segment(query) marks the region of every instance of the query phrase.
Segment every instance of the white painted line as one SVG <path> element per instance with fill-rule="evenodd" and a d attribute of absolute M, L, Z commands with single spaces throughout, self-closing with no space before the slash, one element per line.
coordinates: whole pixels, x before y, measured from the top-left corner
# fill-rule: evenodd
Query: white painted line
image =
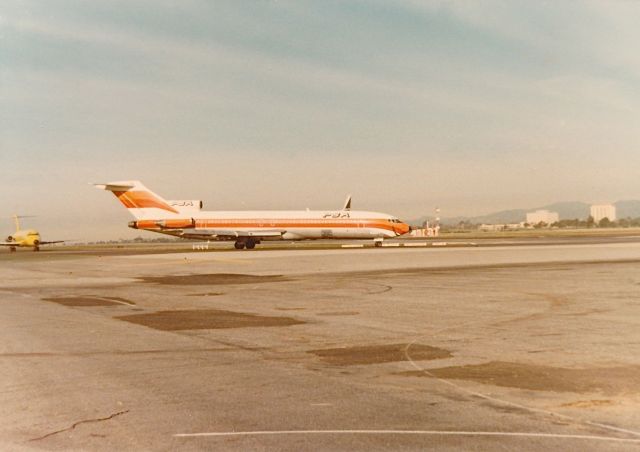
<path fill-rule="evenodd" d="M 195 433 L 179 433 L 172 436 L 181 438 L 198 437 L 220 437 L 243 436 L 286 435 L 327 434 L 355 434 L 378 435 L 421 435 L 444 436 L 475 436 L 508 437 L 546 438 L 559 439 L 571 439 L 612 442 L 633 443 L 640 443 L 640 439 L 630 439 L 591 435 L 561 434 L 530 432 L 499 432 L 477 431 L 448 431 L 426 430 L 284 430 L 280 431 L 209 432 Z"/>
<path fill-rule="evenodd" d="M 383 242 L 381 246 L 384 247 L 399 247 L 400 245 L 400 243 L 385 243 Z"/>
<path fill-rule="evenodd" d="M 427 246 L 427 243 L 425 242 L 406 242 L 402 245 L 405 247 L 423 247 Z"/>
<path fill-rule="evenodd" d="M 340 246 L 343 248 L 363 248 L 364 246 L 364 244 L 344 244 Z"/>

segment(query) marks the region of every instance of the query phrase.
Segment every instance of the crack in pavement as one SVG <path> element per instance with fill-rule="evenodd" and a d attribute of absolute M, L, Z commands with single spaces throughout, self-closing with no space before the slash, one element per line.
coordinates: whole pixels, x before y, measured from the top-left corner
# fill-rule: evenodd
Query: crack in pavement
<path fill-rule="evenodd" d="M 109 416 L 102 418 L 89 419 L 83 420 L 76 422 L 69 427 L 49 433 L 39 437 L 28 440 L 31 441 L 29 442 L 42 440 L 49 437 L 66 431 L 73 430 L 77 426 L 84 423 L 91 423 L 104 421 L 109 420 L 121 415 L 129 412 L 131 410 L 125 410 L 123 411 L 117 412 Z"/>

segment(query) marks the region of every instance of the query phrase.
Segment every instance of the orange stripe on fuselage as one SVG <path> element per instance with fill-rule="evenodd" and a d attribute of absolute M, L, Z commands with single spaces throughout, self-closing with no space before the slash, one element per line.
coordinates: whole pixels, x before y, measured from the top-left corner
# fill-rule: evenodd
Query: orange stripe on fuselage
<path fill-rule="evenodd" d="M 174 213 L 179 213 L 179 212 L 160 199 L 156 197 L 151 193 L 143 191 L 127 191 L 119 192 L 113 191 L 114 195 L 118 198 L 123 205 L 128 208 L 157 208 Z"/>
<path fill-rule="evenodd" d="M 284 230 L 297 229 L 311 229 L 315 228 L 320 229 L 347 229 L 373 228 L 387 230 L 398 234 L 402 234 L 408 232 L 408 227 L 403 223 L 392 223 L 384 220 L 376 219 L 350 219 L 346 220 L 326 219 L 251 219 L 213 219 L 209 220 L 196 220 L 195 227 L 199 229 L 221 229 L 225 230 L 246 229 L 280 229 Z M 142 220 L 137 222 L 138 229 L 158 229 L 157 220 Z"/>
<path fill-rule="evenodd" d="M 259 220 L 253 219 L 233 219 L 225 220 L 217 219 L 213 220 L 196 220 L 196 228 L 218 228 L 222 229 L 245 228 L 275 228 L 280 229 L 303 228 L 374 228 L 383 229 L 395 232 L 394 224 L 383 220 L 375 219 L 351 219 L 347 220 L 325 219 L 263 219 Z"/>

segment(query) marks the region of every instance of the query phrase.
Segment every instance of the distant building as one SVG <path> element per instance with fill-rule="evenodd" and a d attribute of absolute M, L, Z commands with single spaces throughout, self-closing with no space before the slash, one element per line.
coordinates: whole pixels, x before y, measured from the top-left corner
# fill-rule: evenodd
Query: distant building
<path fill-rule="evenodd" d="M 481 231 L 486 232 L 497 232 L 514 230 L 518 230 L 524 227 L 524 223 L 513 223 L 509 224 L 482 224 L 477 228 Z"/>
<path fill-rule="evenodd" d="M 550 225 L 554 223 L 559 221 L 559 214 L 556 212 L 551 212 L 547 210 L 537 210 L 537 211 L 526 214 L 526 222 L 531 225 L 535 225 L 541 222 Z"/>
<path fill-rule="evenodd" d="M 486 232 L 490 232 L 503 231 L 504 229 L 504 225 L 502 224 L 482 224 L 477 228 L 481 231 Z"/>
<path fill-rule="evenodd" d="M 607 205 L 601 204 L 603 205 L 592 205 L 590 209 L 591 215 L 596 223 L 597 223 L 604 218 L 608 218 L 611 222 L 616 220 L 616 210 L 615 206 L 610 204 L 605 204 Z"/>
<path fill-rule="evenodd" d="M 413 229 L 409 234 L 410 236 L 415 237 L 435 237 L 439 236 L 440 225 L 436 225 L 432 227 L 427 225 L 426 227 Z"/>

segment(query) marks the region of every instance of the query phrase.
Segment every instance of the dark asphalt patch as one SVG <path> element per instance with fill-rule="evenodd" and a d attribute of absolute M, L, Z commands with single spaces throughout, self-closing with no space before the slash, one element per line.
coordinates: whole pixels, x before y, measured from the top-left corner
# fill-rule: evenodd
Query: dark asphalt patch
<path fill-rule="evenodd" d="M 222 310 L 211 309 L 207 310 L 183 310 L 163 311 L 146 314 L 138 314 L 114 317 L 117 319 L 160 330 L 167 331 L 209 329 L 244 328 L 249 327 L 281 327 L 302 324 L 306 323 L 290 317 L 279 317 L 263 316 L 245 313 Z"/>
<path fill-rule="evenodd" d="M 105 306 L 109 306 L 120 305 L 121 303 L 108 299 L 104 298 L 86 297 L 56 297 L 54 298 L 44 298 L 41 300 L 54 302 L 65 306 L 78 307 Z"/>
<path fill-rule="evenodd" d="M 239 284 L 254 284 L 287 281 L 289 280 L 281 275 L 260 275 L 238 274 L 194 274 L 190 275 L 174 275 L 154 277 L 137 277 L 144 282 L 167 285 L 216 285 Z"/>
<path fill-rule="evenodd" d="M 402 361 L 406 361 L 406 356 L 405 351 L 408 344 L 391 344 L 387 345 L 376 345 L 314 350 L 307 351 L 320 357 L 325 362 L 336 365 L 352 365 L 373 364 Z M 452 356 L 450 352 L 446 350 L 426 345 L 414 344 L 411 347 L 411 357 L 414 361 L 439 359 L 448 358 Z"/>
<path fill-rule="evenodd" d="M 575 369 L 520 363 L 493 361 L 484 364 L 428 369 L 428 372 L 418 371 L 403 372 L 401 375 L 429 377 L 434 376 L 445 379 L 457 379 L 468 380 L 490 385 L 542 391 L 586 393 L 586 392 L 611 394 L 640 392 L 640 365 L 619 367 Z M 413 346 L 411 355 L 413 359 Z"/>

